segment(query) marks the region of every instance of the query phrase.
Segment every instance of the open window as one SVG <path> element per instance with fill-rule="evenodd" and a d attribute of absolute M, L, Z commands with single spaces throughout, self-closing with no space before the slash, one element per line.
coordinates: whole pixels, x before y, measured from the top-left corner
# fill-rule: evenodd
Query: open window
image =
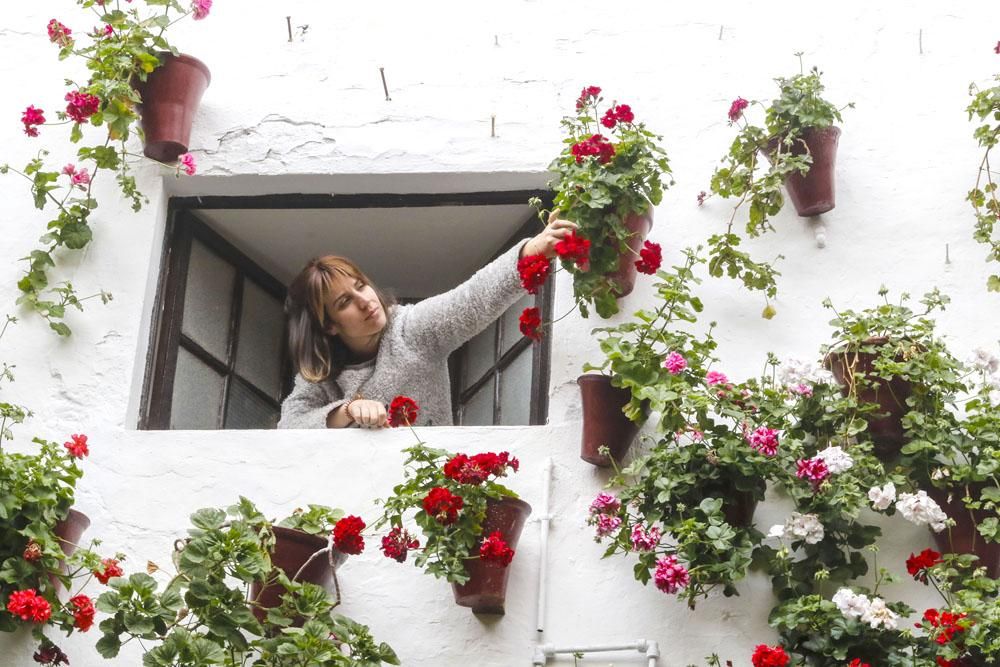
<path fill-rule="evenodd" d="M 175 197 L 171 201 L 139 427 L 151 429 L 263 429 L 276 427 L 281 401 L 291 389 L 293 378 L 286 347 L 283 305 L 286 286 L 312 256 L 329 253 L 351 257 L 381 286 L 394 293 L 401 302 L 414 302 L 455 287 L 492 259 L 540 229 L 527 201 L 532 195 L 551 202 L 550 192 L 522 190 L 441 194 L 276 195 L 251 197 Z M 520 335 L 517 319 L 524 308 L 535 304 L 548 319 L 552 317 L 552 280 L 537 296 L 526 295 L 496 321 L 454 353 L 449 360 L 455 425 L 544 424 L 547 417 L 550 337 L 535 345 Z"/>

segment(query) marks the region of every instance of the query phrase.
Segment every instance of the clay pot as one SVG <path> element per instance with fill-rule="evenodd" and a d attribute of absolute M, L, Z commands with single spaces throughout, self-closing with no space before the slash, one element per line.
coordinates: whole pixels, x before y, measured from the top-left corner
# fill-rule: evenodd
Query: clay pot
<path fill-rule="evenodd" d="M 583 415 L 583 427 L 581 445 L 581 459 L 599 467 L 611 467 L 612 459 L 616 462 L 622 462 L 641 425 L 630 420 L 622 411 L 631 398 L 630 389 L 611 386 L 611 377 L 598 374 L 586 374 L 578 377 L 577 381 L 581 392 Z M 610 457 L 600 454 L 598 450 L 602 446 L 607 446 L 610 450 Z"/>
<path fill-rule="evenodd" d="M 452 584 L 455 601 L 459 606 L 470 607 L 474 613 L 503 615 L 507 583 L 510 566 L 504 566 L 476 558 L 466 561 L 465 568 L 470 577 L 469 581 L 464 584 Z M 495 531 L 499 531 L 510 548 L 516 550 L 523 526 L 531 512 L 531 506 L 523 500 L 514 498 L 505 498 L 498 501 L 490 500 L 487 504 L 486 516 L 483 523 L 483 538 Z"/>
<path fill-rule="evenodd" d="M 909 410 L 905 400 L 912 394 L 912 384 L 908 381 L 895 376 L 886 381 L 875 374 L 873 367 L 876 354 L 846 348 L 830 352 L 824 359 L 824 366 L 831 371 L 842 388 L 845 397 L 850 394 L 857 379 L 867 383 L 879 381 L 880 387 L 858 386 L 856 392 L 859 403 L 873 403 L 879 406 L 878 411 L 867 416 L 868 429 L 874 444 L 874 454 L 885 463 L 897 457 L 906 441 L 901 419 Z M 865 339 L 864 345 L 883 345 L 889 342 L 885 337 Z"/>
<path fill-rule="evenodd" d="M 943 489 L 931 487 L 925 491 L 957 525 L 937 533 L 931 531 L 939 551 L 946 553 L 975 554 L 979 559 L 974 566 L 985 566 L 991 579 L 1000 577 L 1000 544 L 987 542 L 977 529 L 977 524 L 992 516 L 992 512 L 984 510 L 968 510 L 961 499 L 965 496 L 965 488 Z M 971 483 L 968 490 L 973 498 L 978 498 L 985 487 L 984 483 Z"/>
<path fill-rule="evenodd" d="M 613 292 L 617 298 L 621 298 L 631 293 L 634 288 L 637 275 L 635 261 L 639 258 L 638 254 L 652 226 L 653 218 L 652 209 L 643 214 L 630 214 L 623 221 L 624 225 L 631 235 L 626 242 L 630 250 L 621 255 L 618 268 L 608 276 L 618 287 Z"/>
<path fill-rule="evenodd" d="M 70 509 L 66 518 L 58 522 L 53 528 L 53 532 L 59 541 L 63 553 L 69 558 L 76 550 L 84 533 L 90 525 L 91 521 L 85 514 L 74 509 Z M 50 575 L 49 580 L 57 591 L 61 590 L 63 584 L 55 575 Z M 64 561 L 62 568 L 63 573 L 69 572 Z"/>
<path fill-rule="evenodd" d="M 755 498 L 753 492 L 743 491 L 736 491 L 730 499 L 724 495 L 722 496 L 724 500 L 722 510 L 723 515 L 729 524 L 737 528 L 749 528 L 753 522 L 753 518 L 758 501 Z"/>
<path fill-rule="evenodd" d="M 794 156 L 806 153 L 806 145 L 813 161 L 805 177 L 797 172 L 786 177 L 785 187 L 798 215 L 804 217 L 815 216 L 832 210 L 835 206 L 835 167 L 837 148 L 841 131 L 838 127 L 833 126 L 825 128 L 808 128 L 803 131 L 802 141 L 796 141 L 789 149 Z M 777 148 L 779 140 L 773 140 L 768 146 L 768 150 L 773 153 Z"/>
<path fill-rule="evenodd" d="M 137 88 L 142 99 L 140 110 L 145 143 L 144 154 L 152 159 L 171 164 L 188 149 L 193 121 L 203 94 L 212 77 L 206 65 L 194 57 L 183 54 L 177 56 L 167 53 L 159 53 L 162 64 L 149 74 L 146 82 L 138 84 Z"/>
<path fill-rule="evenodd" d="M 276 539 L 275 546 L 271 557 L 273 566 L 280 569 L 290 578 L 294 577 L 313 554 L 327 547 L 327 538 L 288 528 L 276 526 L 272 528 Z M 330 566 L 330 557 L 327 553 L 316 557 L 302 572 L 295 581 L 311 583 L 329 589 L 333 581 L 335 571 L 346 561 L 347 555 L 334 548 L 333 559 L 333 567 Z M 281 597 L 287 590 L 279 583 L 274 583 L 265 587 L 262 582 L 253 582 L 251 586 L 251 599 L 258 602 L 253 611 L 258 620 L 264 621 L 267 610 L 279 606 Z"/>

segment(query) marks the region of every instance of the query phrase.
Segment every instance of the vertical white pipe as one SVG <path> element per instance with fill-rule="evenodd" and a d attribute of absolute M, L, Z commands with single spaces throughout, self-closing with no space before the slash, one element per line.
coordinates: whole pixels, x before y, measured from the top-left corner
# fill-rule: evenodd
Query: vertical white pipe
<path fill-rule="evenodd" d="M 538 602 L 536 624 L 536 629 L 539 636 L 544 632 L 545 615 L 547 601 L 546 597 L 547 591 L 547 546 L 550 523 L 550 488 L 552 476 L 552 460 L 550 456 L 545 460 L 542 470 L 542 506 L 539 524 L 540 528 L 540 545 L 538 591 L 537 598 Z"/>

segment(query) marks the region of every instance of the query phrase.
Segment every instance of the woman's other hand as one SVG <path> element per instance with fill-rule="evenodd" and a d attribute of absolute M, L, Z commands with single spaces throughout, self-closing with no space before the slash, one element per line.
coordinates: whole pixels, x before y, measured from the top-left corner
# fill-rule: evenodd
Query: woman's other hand
<path fill-rule="evenodd" d="M 348 414 L 352 420 L 360 426 L 366 428 L 379 428 L 388 426 L 386 406 L 379 401 L 363 399 L 352 400 L 347 409 Z"/>
<path fill-rule="evenodd" d="M 555 245 L 578 227 L 576 223 L 559 218 L 559 212 L 557 208 L 550 213 L 547 225 L 543 231 L 528 241 L 522 248 L 520 257 L 536 255 L 544 255 L 548 260 L 556 256 Z"/>

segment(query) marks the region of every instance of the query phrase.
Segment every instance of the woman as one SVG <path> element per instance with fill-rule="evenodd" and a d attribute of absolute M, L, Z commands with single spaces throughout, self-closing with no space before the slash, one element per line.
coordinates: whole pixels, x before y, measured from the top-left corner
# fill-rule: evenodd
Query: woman
<path fill-rule="evenodd" d="M 503 254 L 455 289 L 412 305 L 394 306 L 352 261 L 331 255 L 311 260 L 289 287 L 286 305 L 291 357 L 298 373 L 293 391 L 283 402 L 279 428 L 342 428 L 354 425 L 375 428 L 387 426 L 386 406 L 396 395 L 410 396 L 420 407 L 418 424 L 449 425 L 453 424 L 447 356 L 494 321 L 523 294 L 516 265 L 519 258 L 539 254 L 553 259 L 556 243 L 577 227 L 574 223 L 560 219 L 555 211 L 543 232 Z"/>

